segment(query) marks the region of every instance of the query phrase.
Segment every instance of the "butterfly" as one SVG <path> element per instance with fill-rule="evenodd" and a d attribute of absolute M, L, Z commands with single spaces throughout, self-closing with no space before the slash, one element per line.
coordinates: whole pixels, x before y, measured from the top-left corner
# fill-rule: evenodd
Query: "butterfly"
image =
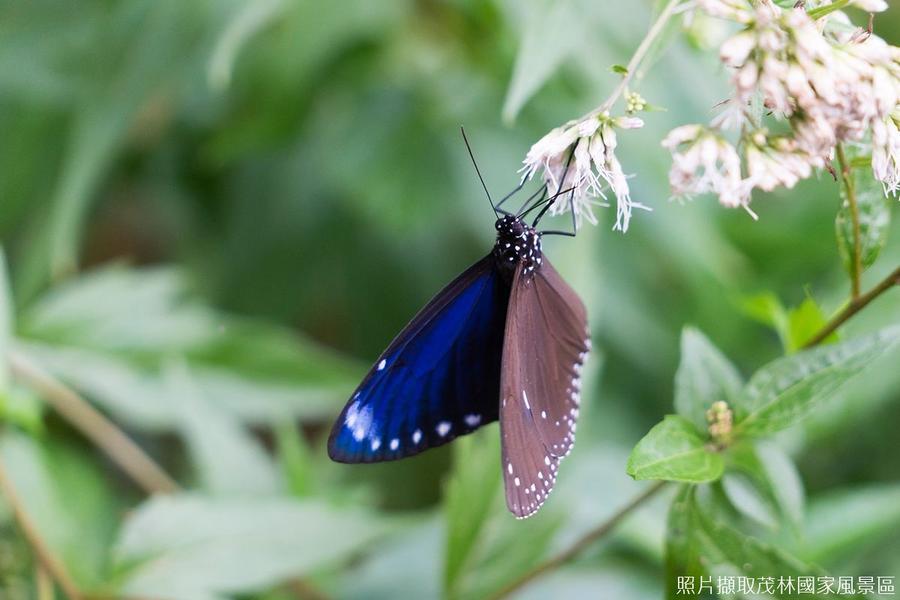
<path fill-rule="evenodd" d="M 485 191 L 495 212 L 497 237 L 493 249 L 439 292 L 405 327 L 378 358 L 336 420 L 327 443 L 330 459 L 345 463 L 367 463 L 402 459 L 447 443 L 492 422 L 500 421 L 501 463 L 508 509 L 518 518 L 530 517 L 542 506 L 554 487 L 560 462 L 573 448 L 579 411 L 582 367 L 591 346 L 585 305 L 542 253 L 541 236 L 549 234 L 575 235 L 567 232 L 536 230 L 539 220 L 562 191 L 547 199 L 546 185 L 528 199 L 516 215 L 499 208 L 524 182 L 495 206 L 485 185 Z M 530 225 L 524 218 L 540 206 L 540 212 Z"/>

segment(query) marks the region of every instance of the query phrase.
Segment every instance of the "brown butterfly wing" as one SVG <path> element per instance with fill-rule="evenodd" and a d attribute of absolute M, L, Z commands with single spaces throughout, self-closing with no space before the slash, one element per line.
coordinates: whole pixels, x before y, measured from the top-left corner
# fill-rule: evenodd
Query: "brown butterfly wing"
<path fill-rule="evenodd" d="M 555 482 L 559 461 L 569 453 L 574 442 L 580 395 L 580 378 L 582 365 L 590 346 L 586 310 L 576 293 L 566 284 L 545 257 L 542 266 L 529 275 L 519 266 L 514 276 L 507 314 L 501 375 L 501 398 L 500 415 L 502 450 L 502 463 L 508 508 L 520 519 L 534 514 L 547 498 Z"/>

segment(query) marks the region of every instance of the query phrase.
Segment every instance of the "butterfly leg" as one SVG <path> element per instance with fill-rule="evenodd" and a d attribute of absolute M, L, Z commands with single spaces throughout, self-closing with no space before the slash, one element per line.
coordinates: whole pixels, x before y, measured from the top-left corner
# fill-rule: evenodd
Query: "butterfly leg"
<path fill-rule="evenodd" d="M 555 230 L 542 231 L 538 233 L 542 236 L 547 235 L 559 235 L 569 237 L 575 237 L 577 234 L 577 226 L 576 217 L 574 209 L 574 191 L 573 189 L 569 196 L 570 211 L 572 218 L 572 224 L 573 228 L 571 232 L 567 231 Z"/>

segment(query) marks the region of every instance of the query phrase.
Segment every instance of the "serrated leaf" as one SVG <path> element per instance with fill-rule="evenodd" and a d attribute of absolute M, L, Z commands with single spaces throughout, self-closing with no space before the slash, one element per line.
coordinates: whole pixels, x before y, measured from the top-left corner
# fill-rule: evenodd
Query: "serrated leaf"
<path fill-rule="evenodd" d="M 114 552 L 117 563 L 126 571 L 121 591 L 123 595 L 184 600 L 262 591 L 292 577 L 302 576 L 317 568 L 348 558 L 388 530 L 388 523 L 370 514 L 333 508 L 318 502 L 277 499 L 242 499 L 210 498 L 194 495 L 177 495 L 154 498 L 146 502 L 129 516 L 119 536 Z"/>
<path fill-rule="evenodd" d="M 263 447 L 240 423 L 235 417 L 212 404 L 197 387 L 187 366 L 182 362 L 171 362 L 165 369 L 167 395 L 180 410 L 179 429 L 199 478 L 203 490 L 213 495 L 273 495 L 281 488 L 281 482 L 276 468 L 271 458 Z"/>
<path fill-rule="evenodd" d="M 850 168 L 850 181 L 855 195 L 859 227 L 860 261 L 861 273 L 874 263 L 885 244 L 890 223 L 891 209 L 891 200 L 885 196 L 882 183 L 874 178 L 871 168 Z M 852 278 L 862 274 L 856 274 L 854 226 L 846 186 L 841 185 L 842 204 L 836 216 L 835 225 L 838 247 L 845 269 Z"/>
<path fill-rule="evenodd" d="M 653 427 L 648 433 L 634 448 L 629 458 L 626 471 L 635 479 L 655 479 L 688 482 L 703 482 L 718 479 L 723 471 L 723 460 L 719 453 L 707 448 L 706 441 L 689 421 L 679 415 L 667 415 L 662 422 Z"/>
<path fill-rule="evenodd" d="M 705 430 L 707 425 L 706 412 L 714 402 L 722 400 L 731 404 L 743 385 L 742 379 L 734 366 L 699 330 L 692 328 L 685 328 L 682 333 L 681 342 L 681 360 L 675 378 L 675 410 L 682 416 L 691 421 L 698 430 Z"/>
<path fill-rule="evenodd" d="M 789 426 L 801 419 L 838 388 L 865 369 L 869 363 L 884 353 L 900 339 L 900 326 L 892 326 L 873 334 L 829 346 L 819 347 L 773 361 L 756 372 L 742 391 L 735 406 L 735 435 L 756 435 L 774 432 Z"/>
<path fill-rule="evenodd" d="M 447 537 L 444 570 L 444 588 L 447 595 L 452 596 L 485 524 L 500 486 L 496 457 L 499 453 L 499 437 L 490 431 L 463 437 L 454 444 L 454 470 L 448 482 L 445 497 L 445 511 L 447 523 Z"/>

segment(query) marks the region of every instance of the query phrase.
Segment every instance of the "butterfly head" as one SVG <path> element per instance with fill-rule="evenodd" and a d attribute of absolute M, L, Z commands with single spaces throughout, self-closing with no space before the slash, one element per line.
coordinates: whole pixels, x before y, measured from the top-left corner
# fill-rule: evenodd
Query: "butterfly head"
<path fill-rule="evenodd" d="M 506 215 L 496 221 L 497 238 L 493 252 L 499 267 L 511 273 L 515 270 L 519 263 L 523 263 L 525 275 L 530 275 L 542 264 L 542 258 L 540 234 L 532 227 L 515 215 Z"/>

